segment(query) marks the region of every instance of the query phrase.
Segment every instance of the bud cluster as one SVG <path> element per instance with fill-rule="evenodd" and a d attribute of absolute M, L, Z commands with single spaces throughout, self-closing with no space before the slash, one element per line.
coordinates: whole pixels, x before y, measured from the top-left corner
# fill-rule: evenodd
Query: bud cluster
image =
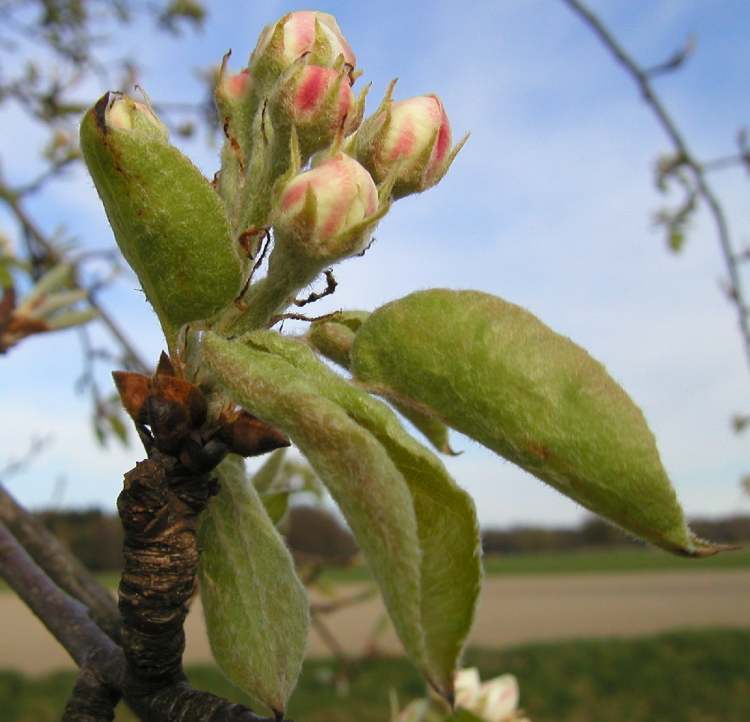
<path fill-rule="evenodd" d="M 373 229 L 395 199 L 427 189 L 442 179 L 461 144 L 453 149 L 450 125 L 440 98 L 432 94 L 394 102 L 392 83 L 375 114 L 363 119 L 367 86 L 356 95 L 352 88 L 359 74 L 355 55 L 333 16 L 318 11 L 291 12 L 262 32 L 246 68 L 236 73 L 229 71 L 227 53 L 215 79 L 215 103 L 225 138 L 221 169 L 211 185 L 224 218 L 218 218 L 196 169 L 169 144 L 167 130 L 148 104 L 123 96 L 108 96 L 90 111 L 82 129 L 83 149 L 125 255 L 138 274 L 146 294 L 173 338 L 184 323 L 205 319 L 211 325 L 217 310 L 225 309 L 217 323 L 223 328 L 241 330 L 264 324 L 327 265 L 362 251 L 369 243 Z M 261 243 L 272 228 L 274 241 L 268 272 L 272 279 L 260 289 L 250 278 Z M 226 286 L 203 304 L 187 297 L 201 289 L 203 294 L 213 278 Z M 184 255 L 198 240 L 211 234 L 220 241 L 206 241 L 198 262 L 187 263 Z M 204 198 L 205 209 L 189 213 L 191 231 L 187 231 L 186 210 L 193 196 Z M 251 304 L 264 308 L 239 323 L 238 319 Z M 157 172 L 156 162 L 173 164 L 169 173 Z M 221 260 L 207 260 L 211 244 Z M 148 189 L 148 209 L 144 208 L 143 188 Z M 144 170 L 150 176 L 138 184 Z"/>

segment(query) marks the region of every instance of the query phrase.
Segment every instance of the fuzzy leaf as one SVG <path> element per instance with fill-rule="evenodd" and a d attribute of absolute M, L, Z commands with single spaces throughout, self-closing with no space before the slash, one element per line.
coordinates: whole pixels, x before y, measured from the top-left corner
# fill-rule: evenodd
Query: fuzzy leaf
<path fill-rule="evenodd" d="M 267 513 L 274 525 L 277 525 L 285 515 L 288 508 L 289 492 L 280 492 L 276 493 L 269 493 L 261 494 L 260 498 Z"/>
<path fill-rule="evenodd" d="M 276 450 L 269 455 L 263 464 L 252 477 L 252 482 L 256 489 L 261 495 L 269 492 L 274 486 L 284 465 L 286 448 L 282 448 Z"/>
<path fill-rule="evenodd" d="M 379 582 L 394 625 L 411 657 L 431 684 L 447 697 L 452 693 L 453 673 L 472 622 L 481 575 L 478 528 L 472 500 L 453 482 L 440 461 L 406 432 L 388 407 L 339 377 L 318 361 L 306 344 L 283 338 L 278 333 L 259 331 L 243 337 L 244 347 L 210 336 L 206 343 L 206 358 L 221 382 L 233 390 L 244 384 L 236 398 L 254 413 L 283 429 L 300 447 L 341 506 Z M 301 418 L 305 408 L 329 409 L 328 428 L 316 429 L 317 449 L 293 429 L 312 420 Z M 259 408 L 257 392 L 246 393 L 266 382 L 291 395 L 277 398 L 273 407 Z M 350 443 L 359 437 L 367 440 L 375 464 L 363 469 L 364 457 Z M 399 529 L 395 536 L 372 539 L 374 520 Z M 366 499 L 365 515 L 348 513 L 354 495 Z M 343 454 L 353 454 L 359 462 L 350 470 L 343 463 Z M 335 451 L 322 464 L 319 458 L 323 446 L 333 446 Z M 382 487 L 375 495 L 363 497 L 377 479 Z M 309 401 L 303 408 L 300 404 L 303 391 Z M 391 550 L 384 548 L 384 542 L 390 542 Z M 278 413 L 272 421 L 267 413 Z"/>
<path fill-rule="evenodd" d="M 219 467 L 220 492 L 209 504 L 202 516 L 199 531 L 201 592 L 208 634 L 214 658 L 226 676 L 237 686 L 279 713 L 283 711 L 300 672 L 306 643 L 309 618 L 306 592 L 296 574 L 291 556 L 273 524 L 252 484 L 247 480 L 242 459 L 231 455 Z"/>
<path fill-rule="evenodd" d="M 113 103 L 136 106 L 131 100 L 107 93 L 85 116 L 81 126 L 81 146 L 86 163 L 96 186 L 121 251 L 139 278 L 146 296 L 159 317 L 166 336 L 171 341 L 181 324 L 212 317 L 237 295 L 242 281 L 240 259 L 229 234 L 229 228 L 222 202 L 198 169 L 152 125 L 143 125 L 144 110 L 135 118 L 141 122 L 130 129 L 122 129 L 106 123 L 107 114 Z"/>
<path fill-rule="evenodd" d="M 692 535 L 659 457 L 656 444 L 640 409 L 597 361 L 570 340 L 552 331 L 526 310 L 481 292 L 436 289 L 412 294 L 376 310 L 359 331 L 351 353 L 354 376 L 387 397 L 418 402 L 454 427 L 558 489 L 577 502 L 637 535 L 672 552 L 700 557 L 720 550 Z"/>
<path fill-rule="evenodd" d="M 335 320 L 312 323 L 307 335 L 310 344 L 322 355 L 346 369 L 350 369 L 350 353 L 357 330 L 369 315 L 365 312 L 348 312 L 346 316 L 342 315 Z M 392 405 L 424 435 L 436 450 L 449 455 L 456 455 L 450 445 L 448 427 L 439 419 L 402 403 L 391 401 Z"/>

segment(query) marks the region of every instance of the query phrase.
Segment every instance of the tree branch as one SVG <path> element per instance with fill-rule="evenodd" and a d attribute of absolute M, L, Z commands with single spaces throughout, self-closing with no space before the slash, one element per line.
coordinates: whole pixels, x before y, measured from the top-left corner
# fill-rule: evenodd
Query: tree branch
<path fill-rule="evenodd" d="M 104 633 L 90 617 L 87 610 L 82 604 L 65 593 L 40 569 L 4 524 L 0 523 L 0 574 L 61 644 L 80 667 L 86 664 L 89 655 L 98 650 L 103 650 L 113 657 L 117 654 L 118 648 Z"/>
<path fill-rule="evenodd" d="M 690 171 L 698 194 L 706 204 L 714 224 L 724 262 L 731 285 L 731 298 L 736 305 L 738 325 L 743 342 L 746 359 L 750 365 L 750 311 L 737 264 L 738 258 L 734 248 L 725 212 L 706 176 L 704 167 L 693 154 L 680 130 L 656 93 L 651 82 L 652 71 L 642 69 L 592 11 L 581 0 L 561 0 L 587 24 L 618 63 L 634 80 L 645 102 L 654 114 L 682 161 L 682 165 Z"/>
<path fill-rule="evenodd" d="M 9 209 L 23 229 L 45 253 L 51 261 L 60 261 L 64 260 L 60 252 L 41 230 L 26 212 L 15 193 L 4 184 L 0 184 L 0 199 L 4 200 Z M 102 306 L 93 293 L 89 293 L 87 300 L 93 309 L 97 311 L 102 322 L 122 348 L 128 364 L 141 373 L 146 373 L 150 370 L 141 356 L 108 312 Z"/>
<path fill-rule="evenodd" d="M 67 703 L 63 713 L 62 722 L 111 722 L 114 718 L 114 710 L 120 698 L 120 693 L 106 684 L 99 675 L 95 659 L 91 659 L 80 671 L 70 698 Z"/>
<path fill-rule="evenodd" d="M 119 640 L 120 628 L 120 615 L 114 598 L 94 577 L 74 555 L 45 527 L 43 523 L 20 505 L 0 483 L 0 522 L 6 526 L 44 572 L 61 588 L 88 608 L 94 621 L 115 641 Z"/>
<path fill-rule="evenodd" d="M 103 722 L 109 719 L 106 704 L 116 701 L 121 693 L 127 703 L 144 722 L 272 722 L 266 718 L 261 718 L 245 707 L 193 689 L 187 684 L 180 668 L 174 682 L 145 689 L 142 680 L 133 679 L 122 649 L 109 639 L 90 617 L 86 608 L 58 587 L 36 564 L 4 524 L 0 523 L 0 574 L 61 644 L 82 669 L 73 694 L 66 707 L 65 722 Z M 150 598 L 160 594 L 159 588 L 150 590 Z M 172 602 L 165 593 L 168 605 Z"/>

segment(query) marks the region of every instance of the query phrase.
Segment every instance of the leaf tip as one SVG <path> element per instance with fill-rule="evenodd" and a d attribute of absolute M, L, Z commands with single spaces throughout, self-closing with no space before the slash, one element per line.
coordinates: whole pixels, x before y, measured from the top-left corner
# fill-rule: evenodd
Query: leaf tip
<path fill-rule="evenodd" d="M 717 544 L 703 539 L 690 532 L 690 547 L 680 551 L 685 556 L 695 558 L 703 558 L 713 556 L 723 552 L 741 550 L 743 546 L 734 544 Z"/>

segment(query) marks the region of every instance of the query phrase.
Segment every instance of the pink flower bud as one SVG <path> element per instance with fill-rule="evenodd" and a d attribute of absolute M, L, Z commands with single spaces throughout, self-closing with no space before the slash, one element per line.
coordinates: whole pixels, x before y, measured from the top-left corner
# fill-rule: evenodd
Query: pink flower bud
<path fill-rule="evenodd" d="M 235 74 L 224 72 L 222 67 L 222 69 L 216 89 L 216 95 L 223 100 L 231 102 L 241 101 L 247 97 L 252 87 L 252 80 L 249 69 L 244 69 L 240 72 Z"/>
<path fill-rule="evenodd" d="M 294 252 L 321 260 L 334 260 L 360 251 L 369 240 L 369 232 L 379 216 L 378 190 L 368 172 L 356 161 L 343 153 L 338 153 L 317 166 L 294 177 L 282 191 L 274 224 L 277 242 L 293 244 Z"/>
<path fill-rule="evenodd" d="M 347 135 L 354 131 L 361 121 L 364 102 L 355 100 L 346 71 L 312 65 L 299 65 L 297 70 L 278 84 L 269 102 L 270 117 L 275 128 L 287 130 L 295 126 L 303 159 L 307 159 L 315 152 L 329 145 L 340 131 Z"/>
<path fill-rule="evenodd" d="M 335 85 L 339 85 L 336 101 L 335 114 L 335 124 L 340 125 L 346 117 L 353 103 L 353 95 L 348 82 L 339 83 L 341 75 L 332 69 L 315 66 L 305 66 L 299 79 L 295 86 L 292 109 L 296 118 L 302 119 L 312 116 L 321 109 L 331 88 Z"/>
<path fill-rule="evenodd" d="M 365 120 L 358 132 L 351 148 L 359 161 L 369 170 L 376 182 L 381 183 L 393 173 L 395 177 L 392 194 L 396 198 L 426 190 L 437 183 L 444 175 L 461 146 L 451 149 L 452 137 L 450 124 L 442 103 L 436 95 L 427 95 L 396 102 L 390 100 L 390 88 L 385 101 L 372 117 Z"/>
<path fill-rule="evenodd" d="M 310 62 L 325 67 L 332 67 L 339 56 L 343 56 L 345 63 L 352 68 L 356 65 L 356 57 L 333 16 L 327 13 L 308 11 L 300 11 L 287 14 L 274 25 L 265 28 L 251 57 L 250 65 L 263 77 L 269 76 L 276 77 L 294 62 L 305 54 L 310 54 Z"/>

